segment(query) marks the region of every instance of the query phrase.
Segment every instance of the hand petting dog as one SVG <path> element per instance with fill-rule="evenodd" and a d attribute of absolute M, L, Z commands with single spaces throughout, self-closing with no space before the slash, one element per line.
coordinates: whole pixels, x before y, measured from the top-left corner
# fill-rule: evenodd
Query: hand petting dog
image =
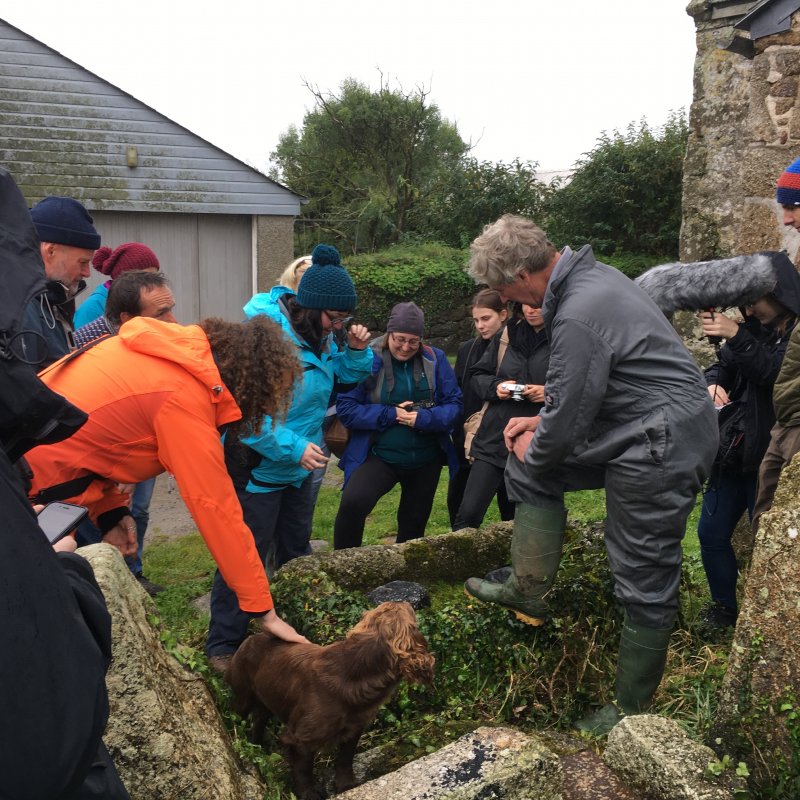
<path fill-rule="evenodd" d="M 269 634 L 283 641 L 299 643 L 309 643 L 308 639 L 299 633 L 291 626 L 279 617 L 274 608 L 260 618 L 261 627 L 265 634 Z"/>

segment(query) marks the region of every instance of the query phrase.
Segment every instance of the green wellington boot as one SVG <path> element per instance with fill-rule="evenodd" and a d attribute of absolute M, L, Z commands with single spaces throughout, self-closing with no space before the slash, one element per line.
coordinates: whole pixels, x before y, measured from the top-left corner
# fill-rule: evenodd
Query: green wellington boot
<path fill-rule="evenodd" d="M 513 611 L 517 618 L 529 625 L 538 626 L 544 623 L 550 614 L 545 598 L 552 588 L 560 562 L 563 545 L 566 520 L 566 511 L 562 509 L 554 510 L 541 508 L 524 504 L 517 504 L 511 546 L 512 571 L 505 583 L 500 584 L 475 578 L 468 579 L 465 584 L 465 590 L 468 595 L 480 601 L 499 604 Z"/>
<path fill-rule="evenodd" d="M 664 672 L 671 629 L 658 629 L 648 628 L 631 622 L 626 613 L 623 626 L 618 657 L 616 683 L 616 702 L 605 706 L 593 714 L 578 721 L 574 727 L 595 736 L 605 736 L 624 716 L 646 711 L 659 685 Z"/>

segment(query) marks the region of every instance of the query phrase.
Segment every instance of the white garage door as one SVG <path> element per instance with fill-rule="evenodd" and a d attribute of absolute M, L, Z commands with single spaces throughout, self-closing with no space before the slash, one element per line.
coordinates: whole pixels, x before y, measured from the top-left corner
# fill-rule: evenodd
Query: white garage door
<path fill-rule="evenodd" d="M 220 316 L 233 322 L 243 319 L 242 306 L 253 294 L 252 217 L 244 215 L 199 215 L 156 213 L 135 213 L 91 211 L 104 245 L 114 248 L 125 242 L 138 241 L 147 244 L 158 256 L 162 271 L 168 276 L 176 297 L 176 316 L 180 323 L 188 324 L 209 316 Z M 82 297 L 88 296 L 92 288 L 106 279 L 93 269 L 89 287 Z"/>

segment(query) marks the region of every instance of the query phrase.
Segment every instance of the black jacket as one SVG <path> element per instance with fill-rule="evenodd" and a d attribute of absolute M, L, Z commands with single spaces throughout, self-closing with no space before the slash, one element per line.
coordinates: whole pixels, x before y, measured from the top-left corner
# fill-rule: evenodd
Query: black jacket
<path fill-rule="evenodd" d="M 727 340 L 720 350 L 718 361 L 704 372 L 707 385 L 719 384 L 727 391 L 732 402 L 745 403 L 745 433 L 742 458 L 742 473 L 757 472 L 770 440 L 770 431 L 776 420 L 772 402 L 772 391 L 784 356 L 792 325 L 780 334 L 771 327 L 762 326 L 754 317 L 746 317 L 735 336 Z M 789 259 L 782 253 L 771 253 L 778 278 L 778 282 L 773 292 L 774 296 L 795 315 L 800 315 L 800 277 Z"/>
<path fill-rule="evenodd" d="M 508 323 L 509 343 L 498 372 L 497 359 L 502 332 L 498 332 L 493 338 L 484 355 L 472 369 L 469 376 L 470 385 L 482 403 L 488 399 L 489 404 L 472 445 L 471 454 L 475 459 L 486 461 L 498 467 L 504 467 L 508 456 L 503 437 L 503 431 L 508 421 L 513 417 L 528 417 L 537 415 L 544 404 L 527 401 L 499 400 L 496 390 L 499 383 L 514 381 L 523 384 L 544 385 L 549 359 L 549 346 L 545 329 L 537 332 L 523 319 L 515 319 Z"/>
<path fill-rule="evenodd" d="M 483 398 L 477 394 L 469 377 L 472 369 L 484 355 L 491 341 L 478 336 L 460 344 L 454 366 L 454 370 L 458 384 L 462 391 L 463 405 L 462 417 L 456 423 L 451 434 L 453 443 L 461 465 L 468 463 L 464 456 L 464 437 L 463 422 L 483 406 Z"/>
<path fill-rule="evenodd" d="M 76 554 L 56 554 L 39 528 L 19 476 L 12 463 L 34 445 L 61 441 L 84 423 L 87 416 L 40 382 L 28 357 L 34 342 L 26 337 L 25 307 L 47 288 L 36 235 L 26 202 L 8 172 L 0 168 L 0 304 L 0 527 L 0 620 L 3 632 L 0 663 L 0 795 L 3 800 L 48 800 L 129 799 L 101 741 L 108 715 L 105 675 L 111 656 L 111 620 L 89 563 Z"/>

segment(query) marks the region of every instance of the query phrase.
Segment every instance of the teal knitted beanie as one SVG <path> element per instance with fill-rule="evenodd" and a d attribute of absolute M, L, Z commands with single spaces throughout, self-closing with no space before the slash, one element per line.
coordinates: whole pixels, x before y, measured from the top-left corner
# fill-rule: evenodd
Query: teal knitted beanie
<path fill-rule="evenodd" d="M 346 270 L 341 264 L 340 255 L 337 249 L 331 245 L 320 244 L 315 247 L 311 254 L 312 263 L 301 277 L 297 292 L 297 300 L 300 305 L 307 308 L 338 311 L 350 311 L 355 308 L 357 301 L 357 294 L 352 280 Z"/>

